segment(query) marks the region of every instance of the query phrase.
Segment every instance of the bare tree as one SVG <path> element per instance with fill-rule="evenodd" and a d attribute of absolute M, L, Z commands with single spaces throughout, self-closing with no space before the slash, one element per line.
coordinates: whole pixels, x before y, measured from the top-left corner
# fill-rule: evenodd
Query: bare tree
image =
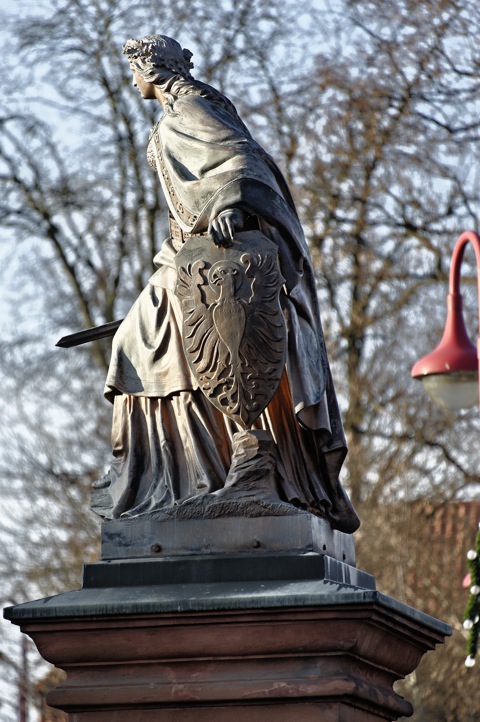
<path fill-rule="evenodd" d="M 78 585 L 80 562 L 96 558 L 97 526 L 87 509 L 90 484 L 107 466 L 110 409 L 100 396 L 110 348 L 104 341 L 69 352 L 53 350 L 53 342 L 64 333 L 122 317 L 152 272 L 152 260 L 165 234 L 165 207 L 157 181 L 144 159 L 148 129 L 155 121 L 155 107 L 137 100 L 120 47 L 127 37 L 162 31 L 179 39 L 194 52 L 197 76 L 227 92 L 258 139 L 280 163 L 293 190 L 314 255 L 324 324 L 350 448 L 345 481 L 364 521 L 357 543 L 359 565 L 377 574 L 380 588 L 429 611 L 428 590 L 415 591 L 405 565 L 421 553 L 409 543 L 426 519 L 412 510 L 414 499 L 435 509 L 476 490 L 479 480 L 476 411 L 452 417 L 432 405 L 408 376 L 413 361 L 437 343 L 443 321 L 449 256 L 456 236 L 466 228 L 479 229 L 478 175 L 480 147 L 480 52 L 477 41 L 480 11 L 470 0 L 336 1 L 303 3 L 251 0 L 200 2 L 149 0 L 140 5 L 117 0 L 58 0 L 37 4 L 25 19 L 15 16 L 2 91 L 0 165 L 3 275 L 15 313 L 0 342 L 0 366 L 4 376 L 1 487 L 9 513 L 0 524 L 10 552 L 2 563 L 10 581 L 4 598 L 14 602 Z M 436 704 L 421 670 L 409 683 L 424 720 L 456 722 L 461 707 Z M 446 585 L 434 593 L 449 599 L 454 608 L 438 607 L 457 628 L 461 610 Z M 467 313 L 475 306 L 473 273 L 464 283 Z M 436 674 L 437 684 L 446 686 L 446 669 Z M 451 696 L 460 695 L 454 679 L 448 680 Z"/>

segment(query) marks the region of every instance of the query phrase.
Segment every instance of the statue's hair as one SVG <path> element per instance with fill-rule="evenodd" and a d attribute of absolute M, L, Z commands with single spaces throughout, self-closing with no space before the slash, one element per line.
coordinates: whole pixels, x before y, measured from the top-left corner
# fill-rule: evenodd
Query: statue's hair
<path fill-rule="evenodd" d="M 191 61 L 192 53 L 187 49 L 183 49 L 176 40 L 162 35 L 149 35 L 139 40 L 129 39 L 123 47 L 123 51 L 133 68 L 137 70 L 147 82 L 160 83 L 165 79 L 165 71 L 181 76 L 189 80 L 193 78 L 189 71 L 194 66 Z"/>

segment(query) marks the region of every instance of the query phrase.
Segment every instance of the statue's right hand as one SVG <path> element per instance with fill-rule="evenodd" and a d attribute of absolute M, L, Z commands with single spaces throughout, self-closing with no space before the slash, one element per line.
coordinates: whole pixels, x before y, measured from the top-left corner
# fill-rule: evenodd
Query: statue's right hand
<path fill-rule="evenodd" d="M 215 218 L 211 221 L 208 228 L 208 232 L 213 238 L 216 245 L 220 246 L 229 247 L 233 244 L 235 231 L 241 231 L 244 225 L 245 219 L 244 213 L 241 209 L 232 208 L 223 211 Z"/>

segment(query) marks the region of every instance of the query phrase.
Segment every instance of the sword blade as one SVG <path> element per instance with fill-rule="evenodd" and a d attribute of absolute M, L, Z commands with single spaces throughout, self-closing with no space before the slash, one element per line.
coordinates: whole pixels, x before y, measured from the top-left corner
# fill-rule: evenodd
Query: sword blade
<path fill-rule="evenodd" d="M 56 344 L 57 347 L 68 348 L 108 337 L 113 336 L 122 322 L 122 320 L 115 321 L 68 335 L 61 338 Z"/>

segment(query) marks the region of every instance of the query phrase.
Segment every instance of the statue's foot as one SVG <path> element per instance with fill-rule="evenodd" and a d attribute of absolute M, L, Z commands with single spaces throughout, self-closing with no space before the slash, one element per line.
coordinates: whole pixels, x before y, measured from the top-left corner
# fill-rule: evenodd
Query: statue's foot
<path fill-rule="evenodd" d="M 275 478 L 275 446 L 273 440 L 268 432 L 255 430 L 236 433 L 233 438 L 232 464 L 224 487 L 214 492 L 205 492 L 187 499 L 161 512 L 163 516 L 177 519 L 216 518 L 232 516 L 241 516 L 250 517 L 270 515 L 283 515 L 292 513 L 293 506 L 281 500 L 277 492 Z"/>
<path fill-rule="evenodd" d="M 210 495 L 217 500 L 232 500 L 259 501 L 276 504 L 282 502 L 277 491 L 276 474 L 275 444 L 269 432 L 262 430 L 238 431 L 233 437 L 233 445 L 232 462 L 224 487 Z"/>
<path fill-rule="evenodd" d="M 104 519 L 108 520 L 113 518 L 113 499 L 110 493 L 110 488 L 112 481 L 109 470 L 104 476 L 92 483 L 90 498 L 90 507 L 92 511 Z"/>
<path fill-rule="evenodd" d="M 108 487 L 111 483 L 110 471 L 109 471 L 103 476 L 97 480 L 92 483 L 92 489 L 102 489 Z"/>
<path fill-rule="evenodd" d="M 92 488 L 90 498 L 90 507 L 93 512 L 101 517 L 102 519 L 109 520 L 113 518 L 113 505 L 114 507 L 113 499 L 110 493 L 108 486 L 101 488 Z"/>

